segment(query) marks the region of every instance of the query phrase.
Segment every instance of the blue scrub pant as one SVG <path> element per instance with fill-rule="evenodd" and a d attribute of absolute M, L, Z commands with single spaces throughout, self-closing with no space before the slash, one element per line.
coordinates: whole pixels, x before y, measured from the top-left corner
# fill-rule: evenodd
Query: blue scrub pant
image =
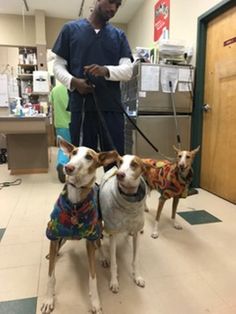
<path fill-rule="evenodd" d="M 82 145 L 93 149 L 97 152 L 100 144 L 100 151 L 107 151 L 114 149 L 108 139 L 106 132 L 102 126 L 96 111 L 86 111 L 83 124 L 83 140 Z M 114 145 L 116 149 L 120 155 L 124 155 L 124 118 L 123 113 L 117 112 L 102 112 L 105 121 Z M 70 129 L 72 144 L 76 146 L 79 146 L 80 141 L 82 114 L 81 112 L 71 112 L 71 120 Z"/>
<path fill-rule="evenodd" d="M 56 133 L 57 137 L 58 135 L 64 138 L 66 141 L 71 142 L 71 138 L 69 128 L 56 128 Z M 60 148 L 58 149 L 57 158 L 57 165 L 60 164 L 65 165 L 69 160 L 68 156 L 64 154 L 63 150 Z"/>

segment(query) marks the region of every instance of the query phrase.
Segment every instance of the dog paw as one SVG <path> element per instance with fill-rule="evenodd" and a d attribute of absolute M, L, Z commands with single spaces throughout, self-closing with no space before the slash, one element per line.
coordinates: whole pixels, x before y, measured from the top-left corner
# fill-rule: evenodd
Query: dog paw
<path fill-rule="evenodd" d="M 111 281 L 110 284 L 110 288 L 113 293 L 118 293 L 119 291 L 119 284 L 117 280 L 115 281 Z"/>
<path fill-rule="evenodd" d="M 45 299 L 41 307 L 41 312 L 44 314 L 49 314 L 53 311 L 54 307 L 54 299 L 52 298 L 49 298 Z"/>
<path fill-rule="evenodd" d="M 151 235 L 152 238 L 155 239 L 159 237 L 159 235 L 158 231 L 153 231 L 153 233 Z"/>
<path fill-rule="evenodd" d="M 91 312 L 91 313 L 96 314 L 102 314 L 102 310 L 100 305 L 98 304 L 94 305 L 96 304 L 92 305 Z"/>
<path fill-rule="evenodd" d="M 142 287 L 142 288 L 145 287 L 145 280 L 140 276 L 134 278 L 134 282 L 135 282 L 137 286 Z"/>
<path fill-rule="evenodd" d="M 181 225 L 177 223 L 174 223 L 174 228 L 178 230 L 182 230 L 183 229 Z"/>

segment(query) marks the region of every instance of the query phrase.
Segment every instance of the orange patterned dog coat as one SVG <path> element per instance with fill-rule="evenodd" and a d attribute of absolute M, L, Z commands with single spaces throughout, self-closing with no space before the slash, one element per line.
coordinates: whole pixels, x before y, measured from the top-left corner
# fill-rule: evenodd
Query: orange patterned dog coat
<path fill-rule="evenodd" d="M 186 178 L 181 176 L 181 172 L 176 163 L 173 163 L 167 160 L 159 161 L 151 159 L 143 159 L 144 162 L 149 164 L 152 166 L 149 171 L 145 175 L 145 179 L 147 183 L 150 188 L 158 190 L 161 195 L 164 199 L 168 199 L 174 197 L 178 197 L 185 198 L 187 197 L 188 189 L 193 177 L 193 172 L 192 167 L 190 170 Z"/>

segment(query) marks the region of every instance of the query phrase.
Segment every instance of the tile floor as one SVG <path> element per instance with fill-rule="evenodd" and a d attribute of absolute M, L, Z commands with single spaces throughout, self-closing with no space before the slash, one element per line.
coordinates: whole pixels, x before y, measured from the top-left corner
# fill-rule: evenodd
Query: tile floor
<path fill-rule="evenodd" d="M 199 194 L 181 200 L 179 207 L 179 212 L 203 210 L 218 218 L 221 222 L 192 225 L 178 215 L 178 219 L 184 227 L 182 231 L 174 230 L 170 224 L 171 203 L 167 202 L 161 218 L 159 238 L 154 240 L 150 237 L 158 196 L 153 192 L 148 199 L 150 210 L 146 215 L 145 231 L 141 240 L 141 270 L 147 286 L 143 289 L 134 285 L 131 276 L 131 239 L 126 236 L 120 237 L 118 248 L 118 261 L 120 285 L 120 293 L 115 295 L 110 292 L 108 287 L 109 275 L 109 269 L 103 269 L 97 262 L 98 282 L 99 290 L 104 314 L 204 314 L 208 313 L 219 314 L 236 314 L 236 248 L 235 244 L 236 232 L 235 224 L 236 218 L 236 206 L 200 189 Z M 0 165 L 0 182 L 22 178 L 22 184 L 18 186 L 4 187 L 0 193 L 0 314 L 39 314 L 41 302 L 46 289 L 48 261 L 44 258 L 48 251 L 48 241 L 45 236 L 45 228 L 53 205 L 63 185 L 58 182 L 55 167 L 55 159 L 56 149 L 52 148 L 49 174 L 41 174 L 14 176 L 9 175 L 6 165 Z M 53 313 L 60 314 L 89 313 L 88 281 L 87 260 L 84 241 L 70 241 L 63 248 L 57 264 L 56 307 Z M 105 236 L 104 243 L 105 250 L 108 254 L 108 240 Z"/>

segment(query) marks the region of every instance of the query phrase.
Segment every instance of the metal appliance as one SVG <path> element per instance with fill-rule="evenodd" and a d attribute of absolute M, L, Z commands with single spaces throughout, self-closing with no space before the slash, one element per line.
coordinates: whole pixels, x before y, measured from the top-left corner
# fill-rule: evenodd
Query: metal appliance
<path fill-rule="evenodd" d="M 173 144 L 177 146 L 177 140 L 176 129 L 170 92 L 162 92 L 165 87 L 165 80 L 168 80 L 168 75 L 163 78 L 166 71 L 173 72 L 176 80 L 175 84 L 176 88 L 173 95 L 176 111 L 176 115 L 181 141 L 181 145 L 183 149 L 190 149 L 192 101 L 193 69 L 191 66 L 182 66 L 164 65 L 145 63 L 140 63 L 134 66 L 134 78 L 127 82 L 121 84 L 122 96 L 122 101 L 130 117 L 135 120 L 138 126 L 143 132 L 159 150 L 161 154 L 171 157 L 175 156 L 173 148 Z M 133 127 L 127 119 L 125 127 L 125 152 L 136 154 L 141 157 L 160 158 L 157 154 Z"/>

